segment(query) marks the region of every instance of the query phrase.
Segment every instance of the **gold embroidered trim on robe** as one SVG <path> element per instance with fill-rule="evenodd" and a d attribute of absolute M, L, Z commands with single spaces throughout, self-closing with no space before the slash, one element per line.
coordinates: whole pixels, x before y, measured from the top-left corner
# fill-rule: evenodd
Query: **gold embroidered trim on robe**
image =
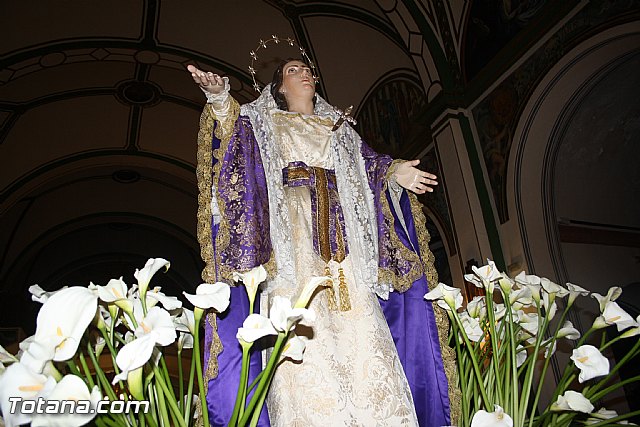
<path fill-rule="evenodd" d="M 216 116 L 211 105 L 206 104 L 200 119 L 198 138 L 197 159 L 197 167 L 196 172 L 199 192 L 198 199 L 197 228 L 197 236 L 201 249 L 201 255 L 205 263 L 205 267 L 202 273 L 203 280 L 208 283 L 213 283 L 217 281 L 216 270 L 216 262 L 212 239 L 212 218 L 211 203 L 213 195 L 212 189 L 217 188 L 222 159 L 229 145 L 235 123 L 239 115 L 240 107 L 236 100 L 230 97 L 230 111 L 225 120 L 221 123 Z M 209 361 L 204 373 L 207 390 L 209 380 L 218 377 L 218 365 L 217 356 L 222 352 L 222 345 L 217 332 L 215 313 L 211 312 L 206 317 L 212 328 L 212 340 L 209 350 Z M 229 238 L 228 223 L 224 216 L 224 206 L 218 197 L 218 206 L 221 216 L 221 221 L 216 239 L 216 243 L 228 245 Z M 211 141 L 216 120 L 219 124 L 215 131 L 215 136 L 221 141 L 218 149 L 212 149 Z M 218 160 L 215 165 L 212 164 L 214 156 Z M 222 247 L 218 246 L 218 257 Z"/>
<path fill-rule="evenodd" d="M 458 386 L 459 381 L 457 368 L 455 351 L 448 345 L 449 329 L 449 319 L 444 309 L 431 302 L 433 309 L 437 327 L 444 369 L 448 382 L 448 391 L 450 403 L 450 410 L 451 424 L 456 425 L 460 417 L 461 405 L 461 392 Z M 429 289 L 430 291 L 438 285 L 438 274 L 434 265 L 435 258 L 428 246 L 430 240 L 430 236 L 426 226 L 426 218 L 424 214 L 422 205 L 413 193 L 408 193 L 419 245 Z"/>
<path fill-rule="evenodd" d="M 387 190 L 389 180 L 395 172 L 398 165 L 405 162 L 405 160 L 394 160 L 389 167 L 385 177 L 380 197 L 380 203 L 384 217 L 388 221 L 389 227 L 389 236 L 392 247 L 399 251 L 402 259 L 406 260 L 412 264 L 410 271 L 404 275 L 398 275 L 392 269 L 384 268 L 379 268 L 378 279 L 380 283 L 391 284 L 396 291 L 401 292 L 405 292 L 411 287 L 413 283 L 421 277 L 423 273 L 423 266 L 419 259 L 419 255 L 405 246 L 399 239 L 395 230 L 395 220 L 385 194 Z M 429 241 L 426 241 L 427 249 Z"/>

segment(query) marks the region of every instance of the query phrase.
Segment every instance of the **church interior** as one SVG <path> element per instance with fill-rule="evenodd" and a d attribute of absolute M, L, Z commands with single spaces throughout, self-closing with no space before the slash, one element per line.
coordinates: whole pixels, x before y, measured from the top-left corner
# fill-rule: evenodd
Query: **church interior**
<path fill-rule="evenodd" d="M 33 333 L 39 304 L 32 302 L 28 287 L 37 284 L 47 291 L 74 285 L 101 284 L 121 276 L 131 284 L 134 270 L 152 256 L 171 260 L 171 269 L 155 279 L 167 294 L 191 293 L 201 281 L 202 262 L 197 234 L 196 136 L 205 98 L 186 70 L 188 64 L 229 77 L 231 93 L 241 104 L 255 100 L 249 53 L 271 36 L 294 38 L 315 62 L 319 74 L 318 93 L 341 110 L 352 105 L 357 131 L 375 150 L 403 159 L 421 159 L 420 167 L 439 176 L 436 191 L 421 196 L 440 281 L 463 289 L 470 299 L 476 290 L 463 276 L 489 259 L 511 276 L 524 270 L 563 284 L 570 282 L 604 295 L 612 285 L 624 289 L 618 303 L 635 318 L 640 314 L 640 167 L 640 65 L 640 0 L 240 0 L 236 1 L 84 0 L 41 1 L 27 0 L 0 3 L 0 328 L 0 344 L 8 347 Z M 571 320 L 581 330 L 587 329 L 598 304 L 586 300 Z M 621 391 L 619 410 L 639 409 L 637 384 Z M 260 63 L 255 75 L 262 85 L 269 82 L 274 66 L 284 58 L 278 55 Z M 560 356 L 552 365 L 558 373 L 563 362 Z M 613 346 L 613 356 L 626 348 Z"/>

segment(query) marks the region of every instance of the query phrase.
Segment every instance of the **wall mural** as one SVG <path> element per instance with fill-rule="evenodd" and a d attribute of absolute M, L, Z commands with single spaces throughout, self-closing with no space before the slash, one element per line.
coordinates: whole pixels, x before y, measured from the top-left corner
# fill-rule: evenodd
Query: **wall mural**
<path fill-rule="evenodd" d="M 532 55 L 515 71 L 504 80 L 472 110 L 476 124 L 483 156 L 499 217 L 501 224 L 509 220 L 506 198 L 506 188 L 507 164 L 513 139 L 513 133 L 525 105 L 536 86 L 545 73 L 576 45 L 588 37 L 593 28 L 602 31 L 602 27 L 611 17 L 629 13 L 628 19 L 638 19 L 640 0 L 628 0 L 619 2 L 591 2 L 586 6 L 569 21 L 539 49 Z M 610 25 L 620 24 L 618 20 Z"/>
<path fill-rule="evenodd" d="M 357 116 L 358 123 L 356 127 L 361 136 L 374 150 L 394 156 L 406 150 L 414 140 L 420 139 L 423 143 L 428 136 L 426 127 L 417 124 L 416 116 L 426 108 L 427 103 L 425 94 L 421 87 L 414 83 L 404 79 L 396 79 L 385 82 L 372 91 L 365 101 Z"/>

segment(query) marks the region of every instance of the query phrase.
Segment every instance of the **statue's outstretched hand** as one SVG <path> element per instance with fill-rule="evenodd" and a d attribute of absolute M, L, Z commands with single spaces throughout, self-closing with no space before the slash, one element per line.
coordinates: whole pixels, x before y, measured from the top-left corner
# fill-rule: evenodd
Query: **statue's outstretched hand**
<path fill-rule="evenodd" d="M 420 160 L 412 160 L 399 164 L 393 176 L 395 177 L 396 181 L 400 186 L 417 194 L 423 194 L 426 192 L 433 192 L 433 186 L 437 185 L 436 176 L 418 169 L 416 167 L 420 162 Z"/>
<path fill-rule="evenodd" d="M 192 65 L 188 65 L 187 68 L 191 74 L 194 81 L 196 83 L 205 90 L 215 95 L 221 93 L 225 87 L 224 80 L 217 74 L 202 71 Z"/>

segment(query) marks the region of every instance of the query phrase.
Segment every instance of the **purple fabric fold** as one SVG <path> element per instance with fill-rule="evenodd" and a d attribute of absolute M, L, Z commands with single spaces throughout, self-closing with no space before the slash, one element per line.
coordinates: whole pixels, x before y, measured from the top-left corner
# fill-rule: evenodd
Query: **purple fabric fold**
<path fill-rule="evenodd" d="M 224 214 L 229 223 L 229 245 L 220 249 L 220 262 L 218 275 L 229 280 L 231 271 L 246 271 L 258 265 L 268 263 L 272 250 L 269 229 L 263 225 L 269 224 L 269 205 L 265 174 L 259 149 L 249 119 L 245 116 L 240 116 L 236 121 L 232 137 L 223 158 L 218 184 L 218 196 L 224 207 Z"/>
<path fill-rule="evenodd" d="M 207 396 L 207 404 L 211 426 L 220 427 L 226 426 L 232 415 L 239 384 L 242 356 L 242 351 L 236 336 L 238 328 L 242 326 L 243 321 L 249 314 L 249 303 L 244 286 L 231 287 L 230 309 L 217 317 L 218 335 L 224 349 L 218 357 L 219 372 L 217 377 L 209 381 Z M 249 385 L 262 370 L 261 352 L 256 351 L 251 353 L 249 372 Z M 258 426 L 265 427 L 270 426 L 266 404 L 261 413 Z M 205 349 L 212 338 L 212 328 L 207 325 L 205 337 Z"/>
<path fill-rule="evenodd" d="M 379 300 L 388 323 L 412 392 L 420 427 L 432 427 L 450 425 L 450 405 L 448 393 L 448 382 L 444 369 L 437 327 L 432 305 L 423 298 L 428 291 L 427 280 L 423 274 L 405 293 L 392 292 L 387 301 Z M 400 202 L 403 216 L 409 232 L 409 237 L 400 225 L 395 212 L 395 230 L 400 240 L 406 247 L 419 249 L 418 241 L 409 200 L 404 190 Z"/>

